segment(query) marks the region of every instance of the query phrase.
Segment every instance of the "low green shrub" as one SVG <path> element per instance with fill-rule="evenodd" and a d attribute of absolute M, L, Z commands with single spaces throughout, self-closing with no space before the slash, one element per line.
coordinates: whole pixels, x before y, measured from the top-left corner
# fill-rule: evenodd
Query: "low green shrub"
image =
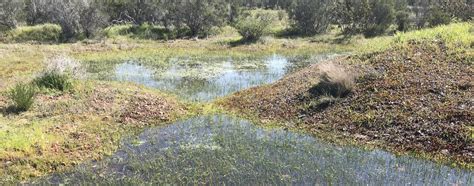
<path fill-rule="evenodd" d="M 18 84 L 13 88 L 9 91 L 8 97 L 13 101 L 14 105 L 15 111 L 20 112 L 26 111 L 30 109 L 34 102 L 34 97 L 36 94 L 36 87 L 30 84 L 25 84 L 19 83 L 21 84 Z"/>
<path fill-rule="evenodd" d="M 243 38 L 243 40 L 248 41 L 253 41 L 257 40 L 267 32 L 269 26 L 272 22 L 272 18 L 267 14 L 260 14 L 258 15 L 249 15 L 241 17 L 237 22 L 234 27 L 236 28 L 238 32 Z"/>
<path fill-rule="evenodd" d="M 124 36 L 134 38 L 144 39 L 163 40 L 181 38 L 190 34 L 188 29 L 170 29 L 160 26 L 153 25 L 146 23 L 143 24 L 138 26 L 130 25 L 131 24 L 123 25 L 115 25 L 104 29 L 104 35 L 109 38 L 114 38 L 120 36 Z"/>
<path fill-rule="evenodd" d="M 11 41 L 18 42 L 27 42 L 31 41 L 42 42 L 59 42 L 60 36 L 61 38 L 62 31 L 61 27 L 59 25 L 51 24 L 42 24 L 44 25 L 28 26 L 19 27 L 10 31 L 7 35 L 7 39 Z"/>
<path fill-rule="evenodd" d="M 67 74 L 63 74 L 53 71 L 49 71 L 51 72 L 46 72 L 42 75 L 38 77 L 34 80 L 34 83 L 39 87 L 50 89 L 53 89 L 61 91 L 66 91 L 73 87 L 72 86 L 71 78 Z"/>

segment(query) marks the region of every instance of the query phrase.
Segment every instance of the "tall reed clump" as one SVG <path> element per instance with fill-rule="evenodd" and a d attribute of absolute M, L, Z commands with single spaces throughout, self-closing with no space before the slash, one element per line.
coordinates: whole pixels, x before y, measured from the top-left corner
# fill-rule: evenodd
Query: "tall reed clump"
<path fill-rule="evenodd" d="M 44 72 L 33 81 L 37 86 L 42 88 L 53 89 L 61 91 L 65 91 L 69 90 L 73 87 L 72 84 L 72 78 L 83 78 L 85 73 L 85 72 L 79 62 L 69 57 L 64 55 L 60 55 L 50 59 L 51 60 L 47 60 L 46 68 Z"/>
<path fill-rule="evenodd" d="M 37 92 L 36 87 L 30 84 L 27 84 L 19 83 L 9 91 L 8 96 L 13 102 L 15 104 L 13 105 L 16 112 L 21 112 L 26 111 L 30 109 L 34 102 L 34 98 Z"/>

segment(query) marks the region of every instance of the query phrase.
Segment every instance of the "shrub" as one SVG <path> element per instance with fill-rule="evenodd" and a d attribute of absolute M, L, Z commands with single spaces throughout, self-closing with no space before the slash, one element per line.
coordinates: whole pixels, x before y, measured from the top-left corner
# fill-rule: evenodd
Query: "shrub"
<path fill-rule="evenodd" d="M 13 89 L 11 89 L 8 95 L 11 100 L 13 101 L 15 109 L 15 111 L 20 112 L 26 111 L 30 109 L 34 102 L 34 97 L 36 94 L 36 87 L 33 86 L 29 84 L 23 84 L 21 83 L 16 85 Z"/>
<path fill-rule="evenodd" d="M 135 26 L 130 24 L 122 25 L 116 25 L 108 27 L 104 30 L 104 35 L 109 38 L 115 38 L 118 36 L 127 36 L 132 38 L 149 39 L 159 40 L 160 39 L 164 40 L 180 38 L 189 35 L 189 29 L 184 28 L 178 29 L 169 29 L 162 26 L 158 26 L 146 23 L 139 26 Z"/>
<path fill-rule="evenodd" d="M 330 63 L 325 64 L 321 64 L 320 69 L 322 72 L 319 83 L 312 87 L 309 91 L 313 96 L 317 97 L 326 96 L 330 96 L 336 98 L 342 98 L 347 96 L 351 93 L 354 83 L 354 76 L 349 73 L 341 67 L 335 65 Z"/>
<path fill-rule="evenodd" d="M 63 55 L 59 55 L 50 59 L 46 61 L 46 68 L 44 72 L 38 77 L 33 81 L 38 87 L 58 90 L 61 91 L 66 91 L 72 88 L 72 78 L 80 79 L 85 77 L 86 71 L 83 69 L 81 64 L 75 60 L 67 56 Z"/>
<path fill-rule="evenodd" d="M 58 42 L 61 35 L 62 31 L 61 27 L 59 25 L 51 24 L 42 24 L 44 25 L 29 26 L 19 27 L 9 32 L 8 36 L 8 40 L 19 42 L 37 41 L 38 42 Z"/>
<path fill-rule="evenodd" d="M 53 72 L 47 72 L 35 79 L 35 84 L 39 87 L 58 90 L 60 91 L 64 91 L 69 90 L 72 86 L 71 80 L 70 80 L 69 76 L 65 74 L 61 74 L 57 72 L 51 71 Z"/>
<path fill-rule="evenodd" d="M 115 25 L 108 27 L 103 30 L 104 35 L 109 38 L 114 38 L 118 36 L 125 36 L 130 34 L 130 29 L 134 26 L 130 24 L 126 24 L 124 25 Z"/>
<path fill-rule="evenodd" d="M 252 15 L 243 16 L 241 19 L 240 17 L 234 27 L 236 28 L 239 33 L 243 38 L 243 40 L 248 41 L 253 41 L 257 40 L 262 36 L 265 34 L 268 29 L 268 27 L 271 23 L 272 19 L 269 15 L 265 14 L 261 14 L 261 15 L 252 16 Z"/>

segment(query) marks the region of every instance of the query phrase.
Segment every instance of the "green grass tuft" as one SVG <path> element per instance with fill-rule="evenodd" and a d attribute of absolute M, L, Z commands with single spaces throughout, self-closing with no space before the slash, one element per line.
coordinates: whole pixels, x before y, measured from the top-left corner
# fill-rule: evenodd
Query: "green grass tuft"
<path fill-rule="evenodd" d="M 39 87 L 45 88 L 58 90 L 61 91 L 66 91 L 72 88 L 72 83 L 70 77 L 66 74 L 61 74 L 53 71 L 51 72 L 47 72 L 42 75 L 34 80 L 34 83 Z"/>
<path fill-rule="evenodd" d="M 14 88 L 10 90 L 9 94 L 9 98 L 13 101 L 14 104 L 14 108 L 16 112 L 21 112 L 26 111 L 30 109 L 34 102 L 34 97 L 36 94 L 36 89 L 37 88 L 32 85 L 19 83 L 21 84 L 17 84 Z"/>

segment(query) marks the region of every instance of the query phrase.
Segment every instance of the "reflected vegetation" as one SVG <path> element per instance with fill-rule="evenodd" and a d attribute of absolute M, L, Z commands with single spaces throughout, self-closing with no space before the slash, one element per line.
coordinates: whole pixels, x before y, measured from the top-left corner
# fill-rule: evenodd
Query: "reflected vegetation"
<path fill-rule="evenodd" d="M 323 55 L 309 56 L 287 57 L 276 55 L 267 57 L 245 58 L 225 58 L 221 57 L 211 58 L 181 57 L 171 58 L 167 59 L 166 65 L 148 65 L 139 61 L 130 61 L 119 63 L 109 63 L 109 70 L 103 67 L 98 70 L 97 67 L 92 65 L 89 71 L 94 74 L 100 79 L 135 83 L 155 88 L 175 94 L 189 101 L 210 101 L 216 98 L 225 96 L 237 91 L 256 86 L 275 82 L 286 74 L 309 65 L 315 63 L 334 57 L 338 55 Z M 113 73 L 112 75 L 103 73 L 105 72 Z"/>
<path fill-rule="evenodd" d="M 367 151 L 357 148 L 336 146 L 322 142 L 310 136 L 277 129 L 261 129 L 248 121 L 223 115 L 213 115 L 209 116 L 201 116 L 177 122 L 169 126 L 161 128 L 150 128 L 137 137 L 123 140 L 122 148 L 109 158 L 102 161 L 83 165 L 68 173 L 57 174 L 37 182 L 42 183 L 72 183 L 76 184 L 83 183 L 106 184 L 120 183 L 141 184 L 161 183 L 206 184 L 220 183 L 233 184 L 303 184 L 307 185 L 322 184 L 401 185 L 472 185 L 474 176 L 471 172 L 456 169 L 422 160 L 415 159 L 411 157 L 397 157 L 381 150 Z"/>

